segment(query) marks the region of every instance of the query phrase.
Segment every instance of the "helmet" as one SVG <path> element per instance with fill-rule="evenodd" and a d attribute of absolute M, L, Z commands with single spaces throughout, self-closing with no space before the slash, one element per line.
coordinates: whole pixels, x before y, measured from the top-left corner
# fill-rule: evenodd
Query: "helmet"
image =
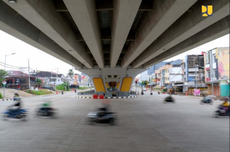
<path fill-rule="evenodd" d="M 224 97 L 224 101 L 229 101 L 229 97 Z"/>

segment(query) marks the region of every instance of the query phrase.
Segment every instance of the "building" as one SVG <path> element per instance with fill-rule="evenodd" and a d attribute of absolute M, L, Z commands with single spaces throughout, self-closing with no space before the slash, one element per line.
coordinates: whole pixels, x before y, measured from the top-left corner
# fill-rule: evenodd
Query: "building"
<path fill-rule="evenodd" d="M 167 62 L 161 62 L 157 64 L 150 67 L 147 71 L 148 71 L 148 75 L 156 74 L 155 73 L 155 71 L 159 69 L 159 68 L 164 66 Z"/>
<path fill-rule="evenodd" d="M 148 81 L 149 79 L 148 73 L 147 70 L 143 72 L 140 74 L 140 77 L 141 81 Z"/>
<path fill-rule="evenodd" d="M 161 75 L 161 72 L 163 72 L 162 75 L 163 73 L 162 77 L 165 73 L 164 73 L 165 71 L 156 71 L 159 69 L 162 67 L 163 67 L 167 64 L 170 65 L 168 64 L 173 65 L 177 65 L 181 64 L 181 60 L 179 59 L 175 61 L 163 62 L 159 63 L 155 65 L 154 65 L 148 69 L 148 75 L 152 75 L 150 77 L 150 81 L 151 79 L 154 85 L 159 85 L 160 83 L 159 75 Z M 163 86 L 162 82 L 161 85 Z M 163 78 L 164 80 L 164 77 Z"/>
<path fill-rule="evenodd" d="M 167 64 L 176 65 L 180 65 L 182 61 L 181 59 L 178 59 L 174 61 L 167 62 Z"/>
<path fill-rule="evenodd" d="M 176 64 L 172 65 L 173 66 L 169 69 L 168 74 L 169 75 L 168 80 L 170 81 L 168 81 L 171 86 L 180 85 L 178 84 L 183 84 L 183 71 L 181 66 L 181 62 L 180 64 Z"/>
<path fill-rule="evenodd" d="M 184 85 L 183 92 L 185 92 L 189 94 L 193 94 L 193 90 L 196 89 L 200 89 L 201 92 L 203 92 L 207 91 L 207 85 L 205 85 L 204 67 L 204 55 L 202 54 L 200 55 L 187 55 L 185 56 L 184 67 L 184 79 L 185 83 Z"/>
<path fill-rule="evenodd" d="M 158 78 L 156 78 L 160 81 L 159 85 L 162 87 L 163 86 L 168 88 L 169 89 L 173 87 L 175 85 L 184 83 L 183 82 L 183 75 L 182 71 L 181 62 L 180 64 L 176 64 L 172 65 L 173 64 L 167 64 L 159 69 L 160 70 L 156 71 L 156 74 Z"/>
<path fill-rule="evenodd" d="M 208 94 L 212 94 L 216 96 L 229 96 L 230 87 L 229 84 L 229 48 L 227 47 L 222 47 L 218 48 L 215 48 L 204 53 L 205 58 L 204 63 L 205 61 L 205 82 L 208 87 Z"/>
<path fill-rule="evenodd" d="M 6 85 L 7 88 L 12 88 L 17 89 L 24 90 L 29 88 L 29 82 L 31 87 L 35 85 L 35 81 L 36 77 L 33 76 L 29 76 L 29 75 L 20 71 L 16 71 L 8 70 L 7 73 L 8 75 L 5 77 L 6 79 L 7 84 Z M 28 78 L 30 77 L 30 79 Z M 28 81 L 30 80 L 30 82 Z"/>
<path fill-rule="evenodd" d="M 33 74 L 33 76 L 39 78 L 42 82 L 41 87 L 52 89 L 56 88 L 54 87 L 56 86 L 64 83 L 66 80 L 65 76 L 62 74 L 58 74 L 54 72 L 46 71 L 39 71 L 35 74 Z"/>

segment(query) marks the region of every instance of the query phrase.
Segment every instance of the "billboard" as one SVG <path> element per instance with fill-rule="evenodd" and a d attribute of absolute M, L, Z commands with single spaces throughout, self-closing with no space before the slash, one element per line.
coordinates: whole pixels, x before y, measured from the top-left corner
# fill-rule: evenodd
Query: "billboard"
<path fill-rule="evenodd" d="M 196 95 L 200 95 L 200 89 L 194 89 L 194 93 L 192 94 Z"/>
<path fill-rule="evenodd" d="M 229 57 L 230 53 L 228 48 L 217 48 L 216 51 L 216 56 L 218 59 L 218 70 L 219 80 L 224 80 L 229 79 Z"/>

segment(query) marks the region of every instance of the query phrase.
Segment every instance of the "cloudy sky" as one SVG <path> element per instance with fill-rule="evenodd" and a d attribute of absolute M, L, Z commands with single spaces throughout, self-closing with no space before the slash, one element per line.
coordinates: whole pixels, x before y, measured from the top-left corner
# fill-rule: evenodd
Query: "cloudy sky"
<path fill-rule="evenodd" d="M 50 71 L 57 72 L 57 67 L 59 72 L 59 73 L 66 74 L 67 74 L 68 70 L 73 68 L 72 67 L 72 66 L 38 49 L 4 32 L 0 30 L 0 69 L 4 69 L 5 55 L 12 54 L 10 53 L 15 53 L 17 54 L 7 56 L 6 61 L 7 64 L 14 66 L 14 67 L 7 68 L 7 70 L 17 70 L 21 67 L 28 67 L 28 58 L 29 60 L 31 69 L 36 70 Z M 227 35 L 210 42 L 188 51 L 184 53 L 167 60 L 167 61 L 179 59 L 184 59 L 185 54 L 201 54 L 202 51 L 207 51 L 216 47 L 229 47 L 229 35 Z M 76 72 L 80 73 L 80 72 L 75 70 L 75 74 Z"/>

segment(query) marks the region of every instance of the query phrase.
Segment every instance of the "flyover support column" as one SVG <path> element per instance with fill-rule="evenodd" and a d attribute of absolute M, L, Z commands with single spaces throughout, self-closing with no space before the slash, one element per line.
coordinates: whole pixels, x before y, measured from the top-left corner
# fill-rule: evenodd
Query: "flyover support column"
<path fill-rule="evenodd" d="M 118 96 L 128 96 L 131 89 L 131 87 L 135 79 L 136 75 L 146 70 L 147 69 L 139 69 L 119 68 L 103 68 L 101 69 L 81 69 L 82 72 L 86 74 L 92 79 L 94 85 L 95 91 L 99 94 L 103 94 L 103 92 L 106 96 L 111 97 L 115 95 Z"/>

